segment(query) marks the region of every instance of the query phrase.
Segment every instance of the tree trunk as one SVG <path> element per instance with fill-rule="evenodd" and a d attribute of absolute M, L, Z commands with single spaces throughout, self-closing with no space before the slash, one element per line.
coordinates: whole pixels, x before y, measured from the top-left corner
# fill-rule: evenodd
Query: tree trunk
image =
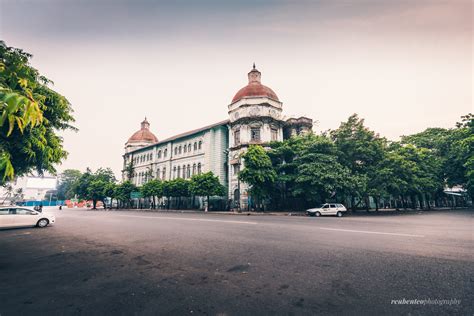
<path fill-rule="evenodd" d="M 91 200 L 93 201 L 93 208 L 95 211 L 96 208 L 97 200 L 95 199 Z"/>
<path fill-rule="evenodd" d="M 377 213 L 379 210 L 379 199 L 375 197 L 374 198 L 376 209 L 375 209 Z"/>
<path fill-rule="evenodd" d="M 356 211 L 355 206 L 355 199 L 354 195 L 351 195 L 351 208 L 354 213 Z"/>

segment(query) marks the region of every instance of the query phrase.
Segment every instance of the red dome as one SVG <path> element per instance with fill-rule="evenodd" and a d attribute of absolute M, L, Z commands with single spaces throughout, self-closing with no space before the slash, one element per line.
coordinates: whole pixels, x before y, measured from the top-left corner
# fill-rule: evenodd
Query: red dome
<path fill-rule="evenodd" d="M 238 91 L 232 100 L 232 104 L 233 103 L 243 98 L 248 97 L 267 97 L 277 101 L 279 101 L 279 100 L 275 92 L 270 88 L 261 84 L 256 82 L 252 82 Z"/>
<path fill-rule="evenodd" d="M 254 64 L 252 70 L 248 74 L 249 84 L 238 91 L 232 100 L 232 104 L 233 103 L 243 98 L 250 97 L 267 97 L 277 101 L 279 100 L 276 94 L 273 90 L 268 87 L 261 84 L 261 73 L 256 69 Z"/>
<path fill-rule="evenodd" d="M 157 137 L 148 129 L 150 125 L 146 118 L 145 119 L 141 124 L 141 129 L 133 134 L 128 140 L 127 143 L 138 143 L 142 142 L 157 143 L 158 141 Z"/>
<path fill-rule="evenodd" d="M 154 143 L 158 142 L 158 140 L 156 136 L 153 133 L 146 129 L 142 130 L 140 130 L 136 132 L 128 139 L 128 143 L 137 142 L 149 142 Z"/>

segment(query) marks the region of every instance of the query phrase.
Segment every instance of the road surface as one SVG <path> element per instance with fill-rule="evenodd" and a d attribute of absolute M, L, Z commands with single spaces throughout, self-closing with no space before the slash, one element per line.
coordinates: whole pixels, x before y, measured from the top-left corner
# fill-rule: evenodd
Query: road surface
<path fill-rule="evenodd" d="M 0 312 L 1 316 L 18 315 L 154 315 L 158 314 L 199 315 L 226 315 L 399 314 L 428 315 L 473 314 L 474 257 L 473 252 L 473 211 L 440 211 L 401 215 L 332 217 L 236 216 L 211 214 L 159 213 L 120 211 L 65 210 L 56 210 L 57 224 L 45 229 L 31 228 L 0 230 Z"/>

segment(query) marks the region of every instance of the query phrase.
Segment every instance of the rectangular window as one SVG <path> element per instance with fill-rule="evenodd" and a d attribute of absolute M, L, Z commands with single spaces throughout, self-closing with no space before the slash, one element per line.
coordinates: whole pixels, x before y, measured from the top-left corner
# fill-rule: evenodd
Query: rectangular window
<path fill-rule="evenodd" d="M 260 128 L 251 128 L 251 141 L 260 141 Z"/>
<path fill-rule="evenodd" d="M 239 145 L 240 143 L 240 130 L 235 130 L 234 133 L 234 145 Z"/>
<path fill-rule="evenodd" d="M 273 128 L 271 130 L 271 141 L 277 141 L 278 139 L 278 130 Z"/>
<path fill-rule="evenodd" d="M 232 165 L 233 167 L 233 174 L 236 175 L 240 172 L 240 165 L 238 164 L 234 164 Z"/>

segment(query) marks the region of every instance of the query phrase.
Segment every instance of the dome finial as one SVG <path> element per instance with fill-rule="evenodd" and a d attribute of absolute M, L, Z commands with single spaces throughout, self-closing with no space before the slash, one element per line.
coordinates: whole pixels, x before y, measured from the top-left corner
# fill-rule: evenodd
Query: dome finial
<path fill-rule="evenodd" d="M 255 61 L 253 64 L 253 68 L 255 71 L 256 68 Z"/>

